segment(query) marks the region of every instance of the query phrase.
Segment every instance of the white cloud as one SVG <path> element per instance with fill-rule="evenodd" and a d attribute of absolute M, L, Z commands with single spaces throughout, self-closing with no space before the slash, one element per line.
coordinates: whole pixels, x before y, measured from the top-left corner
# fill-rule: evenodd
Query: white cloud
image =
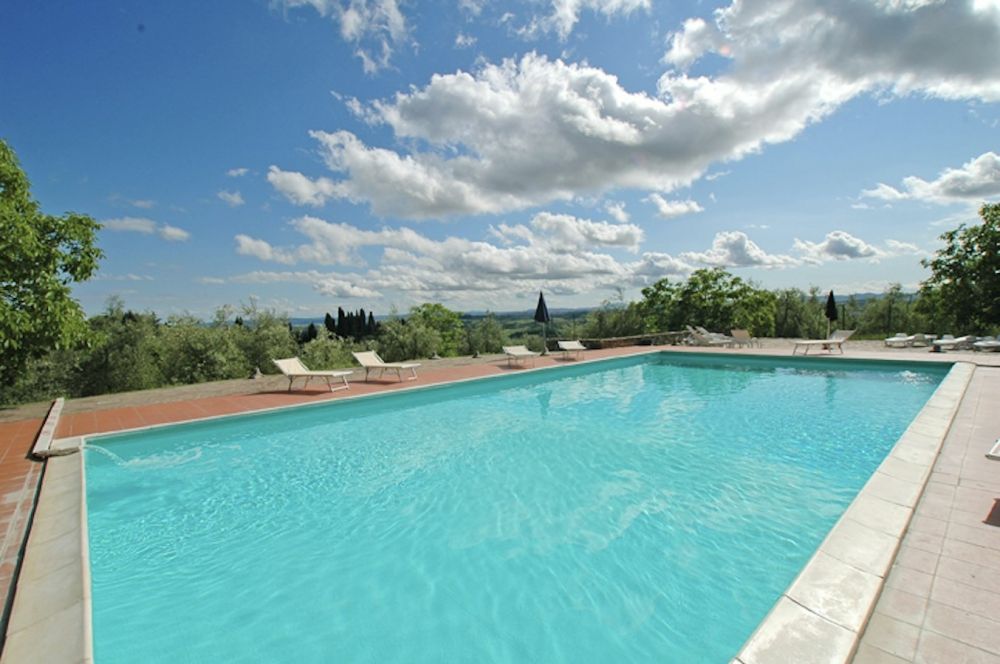
<path fill-rule="evenodd" d="M 148 218 L 125 217 L 100 221 L 102 227 L 107 230 L 117 232 L 135 232 L 150 235 L 156 233 L 162 238 L 169 241 L 183 241 L 189 239 L 190 233 L 182 229 L 166 224 L 160 224 Z"/>
<path fill-rule="evenodd" d="M 928 253 L 916 245 L 912 243 L 900 241 L 892 239 L 886 239 L 885 244 L 889 255 L 923 255 Z"/>
<path fill-rule="evenodd" d="M 861 196 L 889 201 L 895 201 L 908 199 L 943 204 L 958 202 L 978 202 L 1000 196 L 1000 155 L 993 152 L 987 152 L 968 161 L 959 168 L 949 168 L 944 170 L 937 179 L 930 181 L 914 176 L 904 177 L 901 190 L 882 183 L 872 189 L 863 191 Z"/>
<path fill-rule="evenodd" d="M 605 210 L 611 217 L 620 223 L 625 223 L 630 220 L 630 216 L 626 210 L 624 202 L 616 201 L 609 201 L 605 203 Z"/>
<path fill-rule="evenodd" d="M 519 30 L 520 34 L 529 38 L 539 36 L 544 33 L 555 32 L 563 41 L 569 36 L 579 19 L 581 11 L 588 10 L 603 15 L 608 18 L 618 15 L 628 15 L 637 10 L 649 11 L 651 4 L 650 0 L 551 0 L 551 13 L 542 17 L 536 17 L 526 26 Z"/>
<path fill-rule="evenodd" d="M 456 37 L 454 43 L 455 47 L 460 49 L 469 48 L 475 45 L 477 41 L 476 37 L 462 33 L 459 33 Z"/>
<path fill-rule="evenodd" d="M 142 275 L 131 273 L 119 275 L 108 273 L 99 273 L 94 278 L 94 280 L 101 281 L 128 281 L 132 282 L 141 281 L 153 281 L 153 277 L 146 275 Z"/>
<path fill-rule="evenodd" d="M 711 249 L 704 252 L 684 252 L 679 256 L 684 262 L 695 263 L 710 267 L 722 267 L 726 268 L 741 267 L 782 268 L 797 266 L 802 262 L 788 255 L 769 254 L 762 249 L 745 234 L 739 231 L 718 232 L 714 237 Z"/>
<path fill-rule="evenodd" d="M 274 249 L 270 244 L 263 240 L 252 238 L 242 234 L 235 236 L 237 248 L 236 250 L 238 254 L 256 257 L 261 260 L 278 262 L 288 264 L 295 262 L 294 257 L 284 252 Z"/>
<path fill-rule="evenodd" d="M 314 207 L 320 207 L 330 198 L 343 196 L 343 185 L 327 178 L 320 177 L 313 181 L 299 172 L 283 171 L 277 167 L 272 165 L 269 169 L 267 180 L 274 188 L 291 202 L 297 205 L 308 205 Z"/>
<path fill-rule="evenodd" d="M 282 6 L 286 10 L 310 5 L 323 17 L 330 17 L 338 24 L 341 38 L 355 46 L 355 56 L 361 59 L 365 73 L 374 73 L 389 66 L 394 50 L 409 42 L 408 26 L 396 0 L 346 0 L 342 3 L 335 0 L 273 0 L 273 4 Z"/>
<path fill-rule="evenodd" d="M 380 292 L 357 284 L 365 278 L 358 275 L 350 275 L 311 270 L 307 271 L 256 271 L 224 278 L 212 277 L 201 277 L 198 281 L 208 284 L 224 284 L 228 283 L 251 284 L 287 283 L 308 284 L 315 290 L 325 295 L 352 298 L 373 298 L 382 297 Z"/>
<path fill-rule="evenodd" d="M 225 173 L 229 177 L 242 177 L 246 175 L 249 171 L 249 169 L 244 167 L 235 168 L 230 169 Z"/>
<path fill-rule="evenodd" d="M 152 209 L 155 205 L 155 201 L 147 199 L 138 199 L 129 201 L 131 205 L 137 208 L 144 209 Z"/>
<path fill-rule="evenodd" d="M 862 93 L 888 100 L 906 95 L 955 100 L 1000 101 L 1000 21 L 996 12 L 976 3 L 949 2 L 920 5 L 880 2 L 829 3 L 818 0 L 745 0 L 716 11 L 711 21 L 689 19 L 672 38 L 666 61 L 674 67 L 658 80 L 658 97 L 626 90 L 615 77 L 594 66 L 553 61 L 533 53 L 469 72 L 435 75 L 423 88 L 413 88 L 371 105 L 371 113 L 393 131 L 393 148 L 370 146 L 348 131 L 312 132 L 343 187 L 329 194 L 370 205 L 376 214 L 413 218 L 505 212 L 627 187 L 668 193 L 701 177 L 712 164 L 737 160 L 770 144 L 789 140 Z M 691 74 L 687 69 L 710 54 L 721 56 L 722 70 L 713 76 Z M 582 7 L 598 10 L 596 5 L 568 1 L 557 14 L 572 19 Z M 641 6 L 609 3 L 623 11 Z"/>
<path fill-rule="evenodd" d="M 729 170 L 724 170 L 711 173 L 705 175 L 705 181 L 713 181 L 721 178 L 730 174 L 732 172 Z"/>
<path fill-rule="evenodd" d="M 795 239 L 793 246 L 802 256 L 802 260 L 808 263 L 817 264 L 831 260 L 869 259 L 876 260 L 886 256 L 886 252 L 844 231 L 832 231 L 826 235 L 823 241 L 816 243 Z"/>
<path fill-rule="evenodd" d="M 636 253 L 644 237 L 642 229 L 637 226 L 629 224 L 617 224 L 605 222 L 597 222 L 568 215 L 541 212 L 534 216 L 531 222 L 532 227 L 547 236 L 547 240 L 555 250 L 579 249 L 589 246 L 623 247 Z"/>
<path fill-rule="evenodd" d="M 222 191 L 217 192 L 217 197 L 231 207 L 238 207 L 244 205 L 245 203 L 244 199 L 239 191 L 229 192 L 231 191 L 222 190 Z"/>
<path fill-rule="evenodd" d="M 658 193 L 651 193 L 645 200 L 654 204 L 657 209 L 657 213 L 660 217 L 667 218 L 672 218 L 688 214 L 702 212 L 703 210 L 702 206 L 695 201 L 691 200 L 679 200 L 669 201 L 665 199 Z"/>
<path fill-rule="evenodd" d="M 157 230 L 158 234 L 164 239 L 170 241 L 187 241 L 190 237 L 190 233 L 183 229 L 166 224 L 162 224 Z"/>
<path fill-rule="evenodd" d="M 147 218 L 123 217 L 125 218 L 119 218 L 104 220 L 100 222 L 104 229 L 119 232 L 137 232 L 147 234 L 151 234 L 155 232 L 157 226 L 156 222 Z"/>

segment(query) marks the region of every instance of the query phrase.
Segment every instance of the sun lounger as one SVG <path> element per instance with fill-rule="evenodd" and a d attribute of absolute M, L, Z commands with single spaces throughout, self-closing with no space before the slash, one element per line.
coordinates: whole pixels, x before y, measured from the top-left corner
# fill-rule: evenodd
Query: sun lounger
<path fill-rule="evenodd" d="M 366 351 L 364 352 L 353 352 L 352 354 L 365 370 L 365 380 L 367 383 L 370 371 L 378 370 L 380 379 L 385 371 L 395 371 L 399 380 L 402 381 L 401 371 L 408 370 L 412 373 L 406 380 L 415 380 L 417 376 L 415 369 L 421 365 L 418 363 L 406 362 L 402 363 L 398 362 L 386 362 L 374 351 Z"/>
<path fill-rule="evenodd" d="M 289 358 L 272 360 L 279 369 L 289 380 L 288 391 L 291 391 L 292 385 L 295 378 L 301 377 L 306 378 L 303 390 L 312 378 L 324 378 L 331 392 L 350 388 L 346 377 L 354 372 L 350 370 L 332 370 L 328 371 L 318 370 L 310 370 L 296 357 Z M 339 378 L 343 381 L 343 385 L 334 386 L 331 382 L 330 378 Z"/>
<path fill-rule="evenodd" d="M 975 336 L 969 335 L 958 337 L 954 337 L 950 335 L 945 335 L 940 339 L 933 341 L 934 350 L 938 352 L 948 350 L 972 349 L 977 339 Z"/>
<path fill-rule="evenodd" d="M 842 345 L 853 335 L 854 330 L 835 330 L 828 339 L 822 340 L 794 340 L 793 355 L 796 354 L 799 348 L 803 348 L 803 355 L 807 355 L 810 348 L 815 348 L 817 347 L 830 352 L 836 347 L 843 355 Z"/>
<path fill-rule="evenodd" d="M 896 347 L 898 348 L 911 346 L 914 340 L 914 336 L 901 332 L 896 334 L 893 336 L 884 339 L 884 345 L 888 347 Z"/>
<path fill-rule="evenodd" d="M 572 353 L 575 355 L 578 360 L 582 356 L 582 352 L 588 349 L 578 340 L 572 340 L 562 341 L 563 340 L 557 342 L 559 348 L 563 353 L 564 359 L 568 359 Z"/>
<path fill-rule="evenodd" d="M 992 337 L 986 337 L 980 339 L 972 344 L 975 351 L 996 351 L 1000 350 L 1000 341 Z"/>
<path fill-rule="evenodd" d="M 520 345 L 518 346 L 502 346 L 503 350 L 507 357 L 508 362 L 508 366 L 518 362 L 523 364 L 526 359 L 533 359 L 541 354 L 537 352 L 531 351 L 524 345 Z"/>
<path fill-rule="evenodd" d="M 749 330 L 741 329 L 732 329 L 731 334 L 732 344 L 741 347 L 745 345 L 751 347 L 756 346 L 760 347 L 760 343 L 758 339 L 750 336 Z"/>
<path fill-rule="evenodd" d="M 711 333 L 703 328 L 693 328 L 690 326 L 686 326 L 689 335 L 688 340 L 692 345 L 713 347 L 728 346 L 733 343 L 733 338 L 716 333 Z"/>

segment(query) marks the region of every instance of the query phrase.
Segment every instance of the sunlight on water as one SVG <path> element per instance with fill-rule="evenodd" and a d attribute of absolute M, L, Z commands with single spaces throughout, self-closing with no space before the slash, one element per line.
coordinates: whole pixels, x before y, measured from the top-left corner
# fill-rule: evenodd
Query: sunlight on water
<path fill-rule="evenodd" d="M 687 359 L 666 355 L 647 360 L 629 359 L 321 407 L 109 437 L 88 446 L 86 455 L 96 654 L 99 662 L 639 662 L 727 662 L 761 620 L 941 380 L 945 369 L 881 365 L 864 371 L 857 363 Z"/>

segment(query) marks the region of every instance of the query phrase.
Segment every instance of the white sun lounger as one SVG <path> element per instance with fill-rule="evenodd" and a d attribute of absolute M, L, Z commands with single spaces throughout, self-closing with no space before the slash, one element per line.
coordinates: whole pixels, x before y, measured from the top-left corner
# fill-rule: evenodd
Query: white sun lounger
<path fill-rule="evenodd" d="M 906 347 L 911 346 L 915 338 L 913 335 L 909 335 L 902 333 L 897 333 L 893 336 L 884 339 L 884 345 L 888 347 Z"/>
<path fill-rule="evenodd" d="M 380 378 L 386 370 L 395 371 L 399 380 L 403 380 L 401 374 L 402 370 L 408 370 L 412 373 L 406 380 L 415 380 L 417 376 L 415 369 L 421 365 L 417 363 L 386 362 L 374 351 L 367 351 L 363 352 L 353 352 L 352 354 L 365 370 L 365 381 L 368 382 L 369 372 L 377 370 Z"/>
<path fill-rule="evenodd" d="M 558 341 L 558 347 L 563 353 L 563 358 L 569 358 L 571 354 L 574 354 L 578 360 L 582 356 L 582 352 L 588 349 L 578 340 L 568 340 L 566 341 Z"/>
<path fill-rule="evenodd" d="M 831 351 L 836 348 L 843 354 L 842 346 L 854 332 L 854 330 L 835 330 L 828 339 L 822 340 L 794 340 L 793 355 L 796 354 L 799 348 L 803 348 L 803 355 L 807 355 L 810 348 L 819 347 L 824 350 Z"/>
<path fill-rule="evenodd" d="M 697 346 L 727 346 L 733 344 L 733 339 L 725 335 L 709 332 L 703 328 L 694 328 L 686 325 L 689 336 L 688 338 L 690 343 Z"/>
<path fill-rule="evenodd" d="M 514 362 L 523 362 L 528 359 L 533 359 L 541 354 L 537 352 L 531 351 L 524 345 L 517 346 L 502 346 L 503 350 L 507 357 L 509 367 Z"/>
<path fill-rule="evenodd" d="M 331 392 L 350 388 L 346 377 L 354 372 L 350 370 L 310 370 L 296 357 L 282 359 L 271 360 L 289 380 L 288 391 L 291 391 L 292 385 L 295 378 L 301 377 L 306 378 L 303 390 L 312 378 L 324 378 Z M 331 382 L 330 378 L 339 378 L 343 381 L 343 385 L 334 386 Z"/>
<path fill-rule="evenodd" d="M 1000 340 L 991 337 L 987 337 L 979 340 L 973 343 L 974 350 L 981 351 L 1000 351 Z"/>
<path fill-rule="evenodd" d="M 935 351 L 953 350 L 960 349 L 972 349 L 977 337 L 971 335 L 967 335 L 959 337 L 953 337 L 949 335 L 945 335 L 940 339 L 933 341 L 933 346 Z"/>
<path fill-rule="evenodd" d="M 751 336 L 748 330 L 744 329 L 733 329 L 731 332 L 732 345 L 741 347 L 745 345 L 751 348 L 755 346 L 760 347 L 760 340 Z"/>

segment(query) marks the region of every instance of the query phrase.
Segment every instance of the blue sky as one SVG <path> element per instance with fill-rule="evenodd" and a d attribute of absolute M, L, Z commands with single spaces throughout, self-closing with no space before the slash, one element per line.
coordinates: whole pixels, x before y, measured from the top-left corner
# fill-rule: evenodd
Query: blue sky
<path fill-rule="evenodd" d="M 1000 198 L 1000 2 L 910 0 L 827 3 L 820 0 L 664 3 L 653 0 L 447 1 L 220 1 L 204 2 L 15 3 L 4 10 L 0 44 L 0 134 L 16 151 L 46 212 L 85 212 L 105 224 L 98 241 L 107 254 L 97 277 L 74 291 L 90 314 L 117 293 L 131 309 L 209 316 L 218 306 L 250 301 L 297 317 L 360 306 L 382 313 L 434 300 L 460 311 L 528 309 L 543 289 L 551 306 L 591 306 L 622 292 L 629 298 L 662 276 L 679 281 L 696 268 L 720 266 L 767 287 L 832 288 L 841 293 L 881 290 L 896 281 L 913 290 L 925 275 L 919 260 L 936 250 L 941 232 L 976 219 L 978 205 Z"/>

